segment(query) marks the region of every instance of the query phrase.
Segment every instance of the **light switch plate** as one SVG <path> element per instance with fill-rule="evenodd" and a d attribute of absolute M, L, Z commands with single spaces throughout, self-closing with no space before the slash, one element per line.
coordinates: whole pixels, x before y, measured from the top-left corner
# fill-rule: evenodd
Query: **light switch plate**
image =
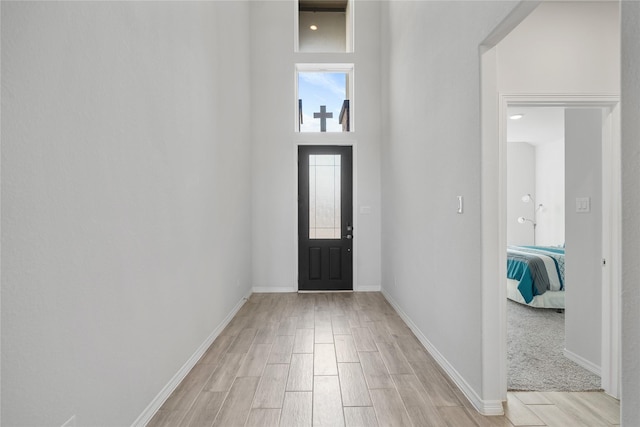
<path fill-rule="evenodd" d="M 371 206 L 360 206 L 360 214 L 364 215 L 368 215 L 371 214 L 372 209 Z"/>
<path fill-rule="evenodd" d="M 590 197 L 579 197 L 581 198 L 576 198 L 576 213 L 590 213 Z"/>

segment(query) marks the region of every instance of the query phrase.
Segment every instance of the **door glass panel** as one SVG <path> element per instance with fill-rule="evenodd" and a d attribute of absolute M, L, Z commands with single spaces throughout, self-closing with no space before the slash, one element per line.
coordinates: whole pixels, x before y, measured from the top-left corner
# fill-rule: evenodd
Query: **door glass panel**
<path fill-rule="evenodd" d="M 309 155 L 309 239 L 341 239 L 341 174 L 341 155 Z"/>

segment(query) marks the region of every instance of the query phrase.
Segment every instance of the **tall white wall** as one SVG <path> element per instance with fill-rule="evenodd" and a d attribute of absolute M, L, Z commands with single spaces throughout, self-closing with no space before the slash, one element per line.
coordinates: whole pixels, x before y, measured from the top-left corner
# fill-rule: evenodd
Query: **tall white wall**
<path fill-rule="evenodd" d="M 383 290 L 406 315 L 417 330 L 442 356 L 478 396 L 483 397 L 482 365 L 481 256 L 480 178 L 481 170 L 479 45 L 516 4 L 512 2 L 433 2 L 393 1 L 385 5 L 383 29 L 385 79 L 383 113 L 386 130 L 382 153 L 383 189 Z M 464 196 L 464 214 L 456 214 L 458 194 Z"/>
<path fill-rule="evenodd" d="M 252 152 L 251 161 L 253 173 L 252 222 L 252 267 L 254 289 L 258 291 L 297 291 L 297 143 L 342 143 L 353 144 L 355 148 L 354 167 L 354 219 L 355 223 L 354 260 L 357 273 L 355 289 L 380 289 L 380 146 L 381 142 L 380 91 L 380 41 L 379 36 L 380 2 L 356 1 L 353 7 L 355 22 L 355 52 L 342 54 L 293 53 L 295 7 L 293 1 L 252 2 L 251 19 Z M 295 67 L 296 63 L 354 63 L 354 79 L 353 120 L 355 133 L 313 134 L 295 132 L 297 101 L 295 97 Z M 369 207 L 369 213 L 359 214 L 362 206 Z"/>
<path fill-rule="evenodd" d="M 536 202 L 545 206 L 538 214 L 537 219 L 536 244 L 547 246 L 562 246 L 565 242 L 565 146 L 564 141 L 552 141 L 535 146 L 536 170 Z"/>
<path fill-rule="evenodd" d="M 60 426 L 74 414 L 78 425 L 130 425 L 250 290 L 250 211 L 249 76 L 248 4 L 243 2 L 2 2 L 2 426 Z"/>
<path fill-rule="evenodd" d="M 537 193 L 536 182 L 536 148 L 527 142 L 508 142 L 507 148 L 507 245 L 534 245 L 534 231 L 533 226 L 529 221 L 522 224 L 517 222 L 517 217 L 524 217 L 535 221 L 533 202 L 525 203 L 521 200 L 523 195 L 530 194 L 536 197 Z"/>
<path fill-rule="evenodd" d="M 619 2 L 544 2 L 497 45 L 498 91 L 504 94 L 560 94 L 569 95 L 592 94 L 618 94 L 620 90 L 620 21 Z M 601 307 L 593 302 L 582 301 L 586 304 L 581 310 L 567 310 L 565 319 L 567 324 L 566 335 L 567 342 L 574 343 L 572 347 L 581 350 L 575 354 L 594 363 L 600 360 L 600 324 L 594 324 L 591 319 L 600 318 Z M 592 280 L 586 293 L 590 295 L 600 291 L 600 280 Z M 567 246 L 571 240 L 580 241 L 580 235 L 572 236 L 569 225 L 565 222 Z M 591 325 L 597 329 L 592 331 L 579 325 Z M 572 172 L 566 171 L 566 181 L 570 181 Z M 567 287 L 571 287 L 571 279 L 567 273 Z M 566 155 L 565 162 L 573 161 Z M 588 193 L 596 193 L 593 188 Z"/>
<path fill-rule="evenodd" d="M 622 1 L 621 6 L 621 28 L 622 68 L 621 81 L 622 106 L 621 110 L 622 140 L 622 266 L 622 380 L 622 426 L 633 426 L 640 418 L 640 349 L 640 261 L 640 215 L 640 143 L 640 75 L 638 71 L 640 67 L 640 2 Z"/>

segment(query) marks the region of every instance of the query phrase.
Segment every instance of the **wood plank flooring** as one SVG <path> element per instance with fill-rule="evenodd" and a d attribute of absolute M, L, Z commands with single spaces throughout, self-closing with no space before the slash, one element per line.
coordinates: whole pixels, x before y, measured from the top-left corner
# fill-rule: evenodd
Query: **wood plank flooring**
<path fill-rule="evenodd" d="M 294 294 L 253 294 L 243 307 L 149 423 L 149 427 L 199 426 L 398 426 L 507 427 L 530 426 L 619 426 L 619 402 L 603 393 L 509 392 L 503 417 L 484 417 L 475 411 L 380 293 Z"/>

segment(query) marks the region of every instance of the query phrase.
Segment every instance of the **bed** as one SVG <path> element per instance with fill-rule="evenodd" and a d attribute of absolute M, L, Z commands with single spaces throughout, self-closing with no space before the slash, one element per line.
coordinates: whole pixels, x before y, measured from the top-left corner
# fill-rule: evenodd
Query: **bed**
<path fill-rule="evenodd" d="M 565 263 L 564 248 L 553 246 L 507 246 L 507 297 L 516 302 L 539 308 L 549 308 L 564 309 L 565 282 L 564 277 Z"/>

